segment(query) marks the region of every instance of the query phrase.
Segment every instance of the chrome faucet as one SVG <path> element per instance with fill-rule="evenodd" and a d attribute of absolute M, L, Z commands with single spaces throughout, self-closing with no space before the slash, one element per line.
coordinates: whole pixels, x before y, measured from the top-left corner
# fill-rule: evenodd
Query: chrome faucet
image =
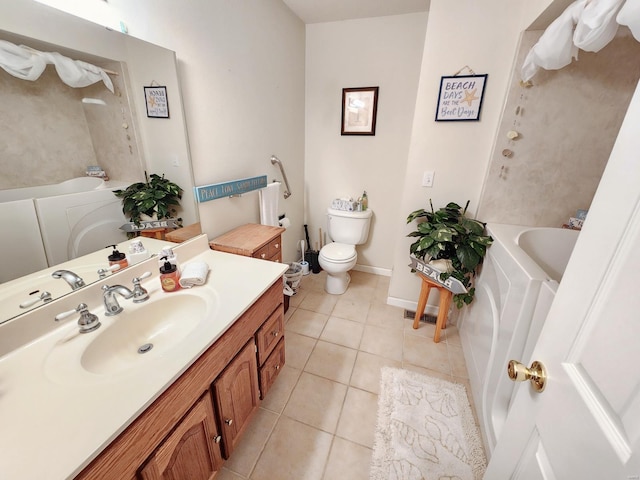
<path fill-rule="evenodd" d="M 117 315 L 123 311 L 123 309 L 119 304 L 115 295 L 116 293 L 127 299 L 131 298 L 135 295 L 130 289 L 122 285 L 109 286 L 105 285 L 102 287 L 103 293 L 103 297 L 105 309 L 105 316 L 113 316 Z"/>
<path fill-rule="evenodd" d="M 76 290 L 86 285 L 83 279 L 73 272 L 68 270 L 55 270 L 51 275 L 54 279 L 58 279 L 62 278 L 64 280 L 71 286 L 72 290 Z"/>
<path fill-rule="evenodd" d="M 76 308 L 66 312 L 61 313 L 55 316 L 55 321 L 60 321 L 77 312 L 81 314 L 78 320 L 79 332 L 83 334 L 91 332 L 99 328 L 101 324 L 98 317 L 88 311 L 88 306 L 82 302 Z"/>

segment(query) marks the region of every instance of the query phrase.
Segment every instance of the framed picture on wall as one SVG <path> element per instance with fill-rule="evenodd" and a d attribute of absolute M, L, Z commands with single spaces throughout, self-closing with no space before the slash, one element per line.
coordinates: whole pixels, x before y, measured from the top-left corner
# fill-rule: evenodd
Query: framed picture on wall
<path fill-rule="evenodd" d="M 441 80 L 435 121 L 479 121 L 485 86 L 488 74 L 474 75 L 464 76 L 443 76 Z"/>
<path fill-rule="evenodd" d="M 169 118 L 169 111 L 167 94 L 167 90 L 165 86 L 146 86 L 144 87 L 147 116 L 151 118 Z"/>
<path fill-rule="evenodd" d="M 378 93 L 379 87 L 348 88 L 343 88 L 342 93 L 342 112 L 341 135 L 375 135 L 377 108 Z"/>

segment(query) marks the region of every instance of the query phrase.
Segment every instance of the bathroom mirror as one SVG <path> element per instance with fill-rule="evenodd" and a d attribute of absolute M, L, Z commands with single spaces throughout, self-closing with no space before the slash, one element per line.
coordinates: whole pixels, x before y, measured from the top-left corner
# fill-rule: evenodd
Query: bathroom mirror
<path fill-rule="evenodd" d="M 198 222 L 197 206 L 193 194 L 193 179 L 176 64 L 175 52 L 106 28 L 31 0 L 0 0 L 0 39 L 18 45 L 23 44 L 41 51 L 54 52 L 113 71 L 114 95 L 101 83 L 82 88 L 69 88 L 58 78 L 53 65 L 48 65 L 39 81 L 33 82 L 16 78 L 0 69 L 0 109 L 11 109 L 12 115 L 6 110 L 0 116 L 0 139 L 5 147 L 0 158 L 0 217 L 4 221 L 3 249 L 20 270 L 0 280 L 0 295 L 18 280 L 45 272 L 75 257 L 81 257 L 88 264 L 75 267 L 86 271 L 88 284 L 98 279 L 91 261 L 83 256 L 93 250 L 106 260 L 102 246 L 126 240 L 126 235 L 116 227 L 124 222 L 120 201 L 109 191 L 144 179 L 144 172 L 163 174 L 184 189 L 180 214 L 185 225 Z M 71 194 L 48 196 L 34 200 L 28 195 L 18 204 L 1 196 L 9 190 L 59 183 L 74 178 L 81 180 L 88 165 L 100 165 L 110 177 L 108 184 Z M 170 109 L 170 118 L 147 118 L 144 86 L 165 86 Z M 24 312 L 13 312 L 6 315 L 0 314 L 0 323 Z M 44 227 L 38 220 L 47 209 L 50 214 Z M 68 204 L 66 199 L 89 195 L 78 203 Z M 105 239 L 105 229 L 114 234 L 114 238 Z M 49 289 L 57 291 L 60 280 L 51 280 L 57 282 Z M 99 189 L 99 203 L 93 197 Z M 90 240 L 97 242 L 89 251 Z"/>

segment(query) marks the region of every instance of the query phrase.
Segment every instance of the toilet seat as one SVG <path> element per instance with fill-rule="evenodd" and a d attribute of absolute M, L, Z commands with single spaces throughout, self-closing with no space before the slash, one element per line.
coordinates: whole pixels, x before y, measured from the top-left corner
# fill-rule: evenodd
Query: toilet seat
<path fill-rule="evenodd" d="M 354 260 L 357 255 L 357 253 L 354 245 L 349 245 L 336 242 L 332 242 L 323 247 L 320 252 L 320 256 L 325 258 L 328 261 L 335 264 L 348 263 Z"/>

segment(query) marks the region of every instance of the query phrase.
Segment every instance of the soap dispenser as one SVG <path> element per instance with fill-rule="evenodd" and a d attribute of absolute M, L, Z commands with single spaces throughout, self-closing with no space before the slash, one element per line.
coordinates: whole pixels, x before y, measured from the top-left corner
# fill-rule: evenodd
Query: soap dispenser
<path fill-rule="evenodd" d="M 163 257 L 164 261 L 164 265 L 160 269 L 160 277 L 161 285 L 162 289 L 166 292 L 171 292 L 176 291 L 180 289 L 180 284 L 179 282 L 180 276 L 176 265 L 172 264 L 166 257 Z"/>
<path fill-rule="evenodd" d="M 125 254 L 118 251 L 117 249 L 117 245 L 109 245 L 105 248 L 113 247 L 113 251 L 111 255 L 108 256 L 109 264 L 111 266 L 116 264 L 120 266 L 120 269 L 124 268 L 128 266 L 128 262 Z"/>
<path fill-rule="evenodd" d="M 362 197 L 361 203 L 362 207 L 362 211 L 366 211 L 368 208 L 368 200 L 367 193 L 368 192 L 364 191 Z"/>

